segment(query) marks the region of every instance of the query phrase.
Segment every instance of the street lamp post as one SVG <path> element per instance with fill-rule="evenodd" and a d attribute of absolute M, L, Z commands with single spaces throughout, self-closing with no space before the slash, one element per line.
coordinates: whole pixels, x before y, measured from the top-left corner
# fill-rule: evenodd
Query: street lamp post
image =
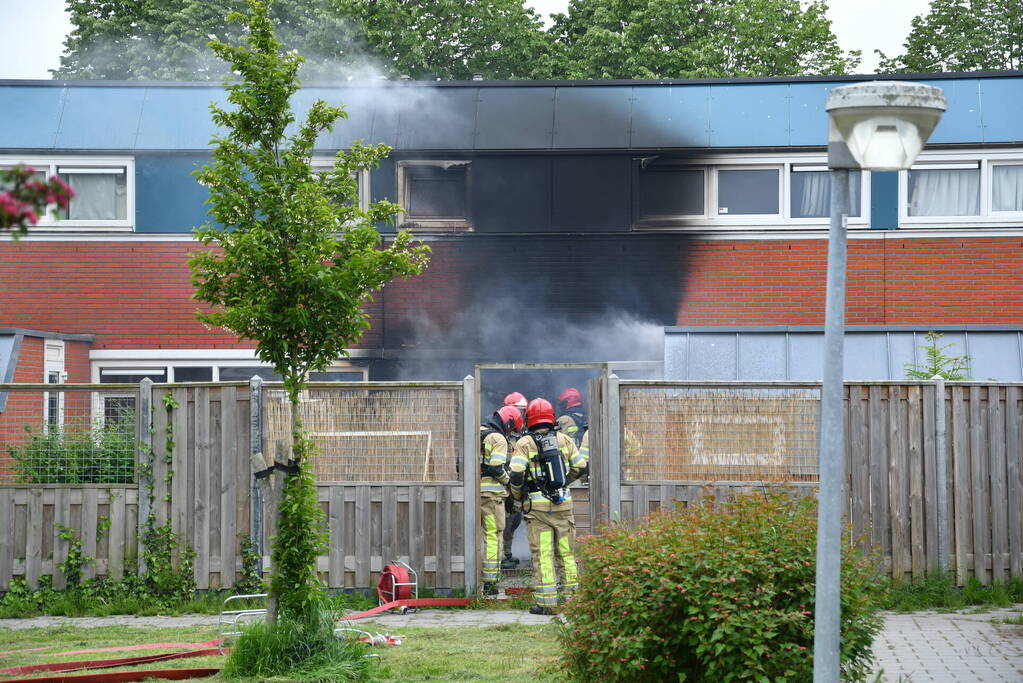
<path fill-rule="evenodd" d="M 915 83 L 892 81 L 875 81 L 838 87 L 831 91 L 826 106 L 829 116 L 828 163 L 831 175 L 831 195 L 825 321 L 824 365 L 818 438 L 819 478 L 814 651 L 814 683 L 838 683 L 840 671 L 841 520 L 843 503 L 844 455 L 844 435 L 842 399 L 846 272 L 846 222 L 849 211 L 849 170 L 893 171 L 910 168 L 947 106 L 940 88 Z"/>

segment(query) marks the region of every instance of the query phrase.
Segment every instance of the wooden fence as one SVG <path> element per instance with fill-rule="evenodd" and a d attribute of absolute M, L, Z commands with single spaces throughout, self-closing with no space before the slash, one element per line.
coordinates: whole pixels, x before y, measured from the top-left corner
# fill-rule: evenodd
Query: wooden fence
<path fill-rule="evenodd" d="M 1023 438 L 1023 384 L 888 382 L 846 384 L 846 484 L 848 520 L 880 550 L 894 576 L 918 576 L 946 562 L 962 583 L 973 575 L 985 583 L 1023 576 L 1023 486 L 1020 461 Z M 151 442 L 153 498 L 157 522 L 167 522 L 195 551 L 196 585 L 203 590 L 231 586 L 242 568 L 238 535 L 248 534 L 262 544 L 264 564 L 270 561 L 263 512 L 253 492 L 251 453 L 262 451 L 265 432 L 259 384 L 154 385 L 151 396 L 139 393 L 140 408 L 151 405 L 152 427 L 139 429 L 142 440 Z M 317 487 L 332 544 L 317 566 L 330 588 L 371 588 L 384 564 L 400 558 L 420 571 L 423 586 L 451 589 L 475 585 L 477 504 L 474 467 L 463 480 L 322 482 Z M 15 484 L 0 486 L 0 590 L 17 576 L 35 585 L 40 576 L 51 575 L 57 587 L 64 582 L 58 567 L 69 547 L 56 530 L 58 524 L 74 529 L 83 542 L 83 553 L 97 559 L 85 568 L 86 575 L 120 576 L 137 568 L 139 524 L 148 511 L 147 479 L 137 484 L 67 486 Z M 639 450 L 624 447 L 623 432 L 629 429 L 629 392 L 657 389 L 670 401 L 671 391 L 701 385 L 617 380 L 605 376 L 591 385 L 591 485 L 575 492 L 579 532 L 610 518 L 635 518 L 664 507 L 695 504 L 706 494 L 728 495 L 737 490 L 782 485 L 815 490 L 814 476 L 802 459 L 788 481 L 639 480 L 624 461 Z M 392 391 L 434 389 L 458 393 L 458 414 L 445 424 L 459 430 L 459 462 L 472 462 L 479 437 L 474 423 L 472 379 L 459 383 L 415 384 L 370 383 L 357 386 Z M 687 439 L 688 447 L 664 451 L 665 458 L 685 458 L 695 446 L 722 443 L 722 439 Z M 762 419 L 750 421 L 755 443 L 765 438 Z M 641 455 L 649 462 L 653 446 L 649 441 Z M 635 430 L 646 438 L 653 433 L 648 425 Z M 734 385 L 748 396 L 750 385 Z M 786 440 L 790 430 L 777 429 Z"/>
<path fill-rule="evenodd" d="M 1021 447 L 1023 432 L 1023 384 L 905 382 L 855 383 L 845 384 L 846 516 L 856 534 L 878 549 L 893 577 L 918 577 L 932 569 L 944 566 L 954 571 L 960 584 L 972 576 L 985 583 L 1023 577 L 1023 480 L 1021 476 Z M 638 481 L 622 476 L 619 493 L 598 516 L 639 517 L 659 508 L 695 502 L 708 491 L 724 497 L 736 491 L 775 486 L 796 486 L 816 491 L 804 466 L 795 468 L 788 481 L 752 481 L 755 477 L 737 481 Z M 628 390 L 689 389 L 702 386 L 694 383 L 618 382 L 611 395 Z M 603 446 L 611 463 L 606 466 L 624 474 L 629 471 L 624 447 L 612 441 Z M 626 391 L 619 407 L 624 429 L 629 429 Z M 806 385 L 771 383 L 773 390 Z M 664 457 L 686 458 L 686 452 L 680 449 Z M 738 386 L 744 391 L 759 385 L 750 383 Z M 728 387 L 715 383 L 713 390 L 719 393 Z M 943 538 L 948 548 L 942 559 Z"/>

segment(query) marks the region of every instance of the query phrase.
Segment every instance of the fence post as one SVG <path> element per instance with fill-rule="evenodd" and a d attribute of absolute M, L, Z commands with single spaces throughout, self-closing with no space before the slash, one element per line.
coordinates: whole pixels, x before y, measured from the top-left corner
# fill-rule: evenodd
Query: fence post
<path fill-rule="evenodd" d="M 940 569 L 944 572 L 949 571 L 950 567 L 949 519 L 948 498 L 948 464 L 945 401 L 945 385 L 944 378 L 938 374 L 931 378 L 935 381 L 935 475 L 936 489 L 938 560 Z"/>
<path fill-rule="evenodd" d="M 463 380 L 463 405 L 462 450 L 463 507 L 464 569 L 465 595 L 474 596 L 477 590 L 479 542 L 478 537 L 478 494 L 479 490 L 478 477 L 479 471 L 477 451 L 479 440 L 478 434 L 475 383 L 473 376 L 467 375 Z"/>
<path fill-rule="evenodd" d="M 606 439 L 607 447 L 605 455 L 607 463 L 607 500 L 609 521 L 621 520 L 621 481 L 622 475 L 621 456 L 622 432 L 620 404 L 619 379 L 615 374 L 608 375 L 606 405 Z"/>
<path fill-rule="evenodd" d="M 249 381 L 249 396 L 250 414 L 249 418 L 250 442 L 250 454 L 263 455 L 263 439 L 262 378 L 254 375 Z M 263 507 L 261 493 L 255 477 L 250 477 L 251 492 L 250 497 L 250 538 L 255 547 L 258 559 L 258 571 L 262 577 L 264 570 L 263 564 L 264 552 L 262 526 L 262 513 Z"/>
<path fill-rule="evenodd" d="M 153 475 L 153 420 L 152 411 L 153 381 L 146 376 L 140 381 L 136 416 L 139 432 L 137 478 L 138 505 L 137 562 L 139 574 L 145 573 L 147 568 L 144 556 L 144 535 L 151 512 L 151 504 L 150 493 L 154 484 Z"/>

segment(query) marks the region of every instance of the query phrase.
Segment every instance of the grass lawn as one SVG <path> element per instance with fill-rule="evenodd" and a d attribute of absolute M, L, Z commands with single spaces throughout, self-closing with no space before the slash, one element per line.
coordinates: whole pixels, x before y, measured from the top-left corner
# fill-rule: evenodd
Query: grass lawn
<path fill-rule="evenodd" d="M 405 637 L 401 646 L 372 648 L 380 657 L 370 669 L 371 681 L 469 681 L 554 680 L 558 677 L 538 673 L 538 668 L 555 659 L 558 648 L 554 638 L 554 627 L 501 624 L 488 627 L 467 627 L 451 628 L 425 627 L 401 629 L 396 633 Z M 41 650 L 0 655 L 0 668 L 45 662 L 120 658 L 134 655 L 155 654 L 173 650 L 146 650 L 58 656 L 51 654 L 65 651 L 162 642 L 198 643 L 217 638 L 217 629 L 213 627 L 160 628 L 114 627 L 85 628 L 61 626 L 51 628 L 5 629 L 0 621 L 0 651 L 46 648 Z M 92 670 L 105 671 L 180 668 L 221 668 L 224 657 L 211 656 L 167 661 L 116 669 Z M 374 632 L 385 630 L 370 623 L 363 624 L 367 631 Z M 0 678 L 13 678 L 13 675 L 0 674 Z"/>

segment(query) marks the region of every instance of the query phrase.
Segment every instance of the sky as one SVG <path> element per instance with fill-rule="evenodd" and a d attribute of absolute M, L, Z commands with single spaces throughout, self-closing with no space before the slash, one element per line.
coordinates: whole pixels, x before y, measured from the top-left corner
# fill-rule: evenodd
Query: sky
<path fill-rule="evenodd" d="M 59 67 L 59 57 L 62 52 L 64 38 L 72 27 L 64 9 L 66 0 L 0 0 L 0 79 L 50 79 L 48 69 Z M 860 73 L 872 73 L 878 62 L 872 50 L 879 49 L 891 56 L 899 54 L 913 17 L 926 11 L 930 0 L 830 0 L 828 15 L 840 44 L 845 50 L 858 49 L 864 53 Z M 528 4 L 545 17 L 552 12 L 564 12 L 569 0 L 526 0 Z"/>

